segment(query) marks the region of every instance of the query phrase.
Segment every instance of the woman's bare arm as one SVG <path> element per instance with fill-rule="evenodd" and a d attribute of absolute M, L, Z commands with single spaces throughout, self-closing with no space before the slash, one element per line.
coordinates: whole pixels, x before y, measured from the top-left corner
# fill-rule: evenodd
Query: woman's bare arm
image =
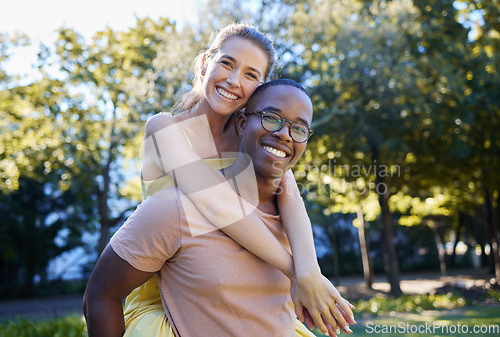
<path fill-rule="evenodd" d="M 306 318 L 304 307 L 308 311 L 316 326 L 323 332 L 327 332 L 327 322 L 334 330 L 347 327 L 344 331 L 349 332 L 345 315 L 341 312 L 347 313 L 347 317 L 352 316 L 349 323 L 354 323 L 353 315 L 348 303 L 341 296 L 332 284 L 322 275 L 316 256 L 311 223 L 292 172 L 287 170 L 281 181 L 278 197 L 278 205 L 283 223 L 293 254 L 293 259 L 297 285 L 293 298 L 297 315 L 303 322 Z"/>
<path fill-rule="evenodd" d="M 317 260 L 313 237 L 311 222 L 306 210 L 303 200 L 300 195 L 295 179 L 291 170 L 284 174 L 280 184 L 280 192 L 277 197 L 278 205 L 285 230 L 293 252 L 295 271 L 297 276 L 320 272 L 320 268 Z"/>

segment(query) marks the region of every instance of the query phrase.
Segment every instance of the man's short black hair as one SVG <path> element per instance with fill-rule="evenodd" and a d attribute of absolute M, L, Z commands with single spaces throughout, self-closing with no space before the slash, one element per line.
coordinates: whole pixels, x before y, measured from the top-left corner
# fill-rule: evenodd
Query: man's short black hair
<path fill-rule="evenodd" d="M 297 88 L 306 94 L 312 105 L 312 100 L 309 94 L 302 85 L 295 81 L 290 79 L 277 79 L 267 82 L 266 82 L 258 87 L 254 92 L 249 100 L 247 104 L 251 106 L 253 101 L 254 100 L 262 94 L 269 88 L 275 86 L 291 86 Z"/>

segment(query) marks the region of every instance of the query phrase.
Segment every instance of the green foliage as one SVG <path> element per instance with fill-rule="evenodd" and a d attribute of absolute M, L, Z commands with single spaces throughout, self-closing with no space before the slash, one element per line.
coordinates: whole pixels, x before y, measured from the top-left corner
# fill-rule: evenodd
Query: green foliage
<path fill-rule="evenodd" d="M 46 282 L 46 270 L 49 262 L 63 253 L 81 245 L 82 232 L 88 228 L 88 214 L 84 208 L 85 202 L 78 200 L 76 190 L 61 191 L 58 184 L 61 171 L 55 168 L 56 162 L 51 162 L 53 170 L 41 175 L 40 171 L 51 169 L 46 166 L 35 165 L 32 173 L 39 174 L 37 179 L 31 178 L 26 175 L 21 176 L 18 181 L 19 186 L 17 190 L 4 194 L 0 194 L 0 211 L 4 214 L 0 228 L 0 259 L 3 267 L 2 282 L 0 286 L 0 297 L 28 296 L 34 294 L 34 275 L 39 275 L 42 283 Z"/>
<path fill-rule="evenodd" d="M 0 208 L 4 214 L 0 228 L 0 263 L 2 267 L 0 294 L 11 296 L 29 295 L 33 293 L 34 275 L 39 275 L 42 283 L 46 280 L 46 269 L 49 261 L 69 250 L 80 245 L 82 232 L 90 227 L 92 210 L 88 206 L 87 197 L 79 197 L 76 189 L 68 190 L 75 162 L 68 159 L 62 147 L 64 140 L 58 127 L 59 120 L 50 118 L 62 110 L 64 98 L 70 95 L 64 89 L 62 81 L 46 78 L 27 85 L 19 85 L 15 77 L 1 78 L 0 103 Z M 4 50 L 16 47 L 25 42 L 21 39 L 17 41 L 0 41 Z M 0 57 L 0 62 L 9 59 Z"/>
<path fill-rule="evenodd" d="M 302 1 L 297 4 L 285 33 L 283 76 L 294 78 L 307 86 L 315 105 L 314 126 L 317 132 L 309 143 L 296 174 L 301 186 L 311 186 L 307 198 L 321 207 L 326 216 L 333 212 L 355 213 L 360 210 L 369 222 L 381 215 L 383 232 L 387 235 L 397 214 L 401 224 L 414 225 L 439 217 L 439 226 L 443 226 L 446 234 L 456 226 L 459 210 L 470 215 L 483 204 L 485 190 L 498 191 L 500 187 L 498 180 L 500 139 L 494 135 L 500 124 L 498 61 L 499 32 L 497 16 L 498 6 L 487 1 L 464 1 L 464 10 L 453 0 L 350 2 L 332 1 Z M 383 173 L 375 174 L 374 168 L 389 168 Z M 395 259 L 396 253 L 390 252 L 387 260 Z M 384 241 L 393 242 L 389 234 Z"/>
<path fill-rule="evenodd" d="M 65 87 L 72 93 L 66 97 L 67 106 L 50 117 L 61 122 L 61 135 L 66 141 L 62 147 L 65 154 L 76 163 L 74 186 L 93 199 L 100 232 L 98 251 L 102 251 L 109 237 L 109 229 L 119 224 L 129 209 L 135 205 L 130 199 L 140 200 L 140 190 L 137 178 L 127 181 L 123 167 L 128 165 L 134 177 L 139 177 L 138 163 L 141 156 L 140 149 L 143 137 L 144 124 L 148 117 L 172 106 L 175 98 L 175 93 L 185 85 L 190 64 L 188 60 L 194 60 L 196 43 L 189 30 L 179 31 L 168 19 L 162 18 L 156 22 L 148 18 L 137 20 L 136 26 L 126 31 L 114 31 L 109 28 L 95 34 L 91 41 L 85 41 L 75 30 L 63 28 L 59 30 L 59 36 L 53 49 L 47 47 L 41 58 L 41 67 L 45 70 L 53 61 L 58 67 L 61 75 L 65 80 Z M 128 201 L 129 207 L 112 207 L 117 200 Z"/>
<path fill-rule="evenodd" d="M 496 289 L 492 288 L 488 290 L 486 298 L 494 302 L 499 303 L 500 301 L 500 289 Z"/>
<path fill-rule="evenodd" d="M 41 46 L 39 54 L 38 74 L 41 79 L 25 86 L 18 86 L 11 78 L 4 78 L 11 90 L 0 90 L 0 191 L 8 194 L 18 190 L 23 177 L 45 182 L 49 174 L 55 185 L 52 190 L 57 195 L 71 191 L 73 197 L 68 199 L 80 208 L 87 218 L 87 230 L 100 230 L 99 252 L 103 249 L 109 237 L 109 228 L 117 225 L 140 198 L 139 173 L 140 151 L 143 135 L 144 124 L 148 117 L 173 105 L 178 91 L 186 88 L 191 61 L 199 50 L 198 43 L 188 28 L 180 31 L 167 19 L 152 20 L 147 18 L 137 20 L 137 26 L 126 31 L 114 31 L 109 29 L 99 32 L 88 42 L 73 29 L 60 28 L 55 44 Z M 0 42 L 0 63 L 8 58 L 9 42 L 1 37 Z M 132 173 L 134 179 L 126 179 Z"/>
<path fill-rule="evenodd" d="M 377 295 L 368 300 L 362 300 L 355 304 L 357 314 L 388 314 L 392 312 L 419 312 L 423 310 L 448 309 L 454 309 L 464 307 L 472 302 L 468 299 L 452 292 L 445 294 L 441 294 L 407 295 L 403 295 L 397 298 L 390 297 L 380 294 Z"/>
<path fill-rule="evenodd" d="M 315 105 L 314 127 L 316 131 L 295 173 L 309 204 L 315 206 L 314 223 L 320 224 L 333 213 L 362 213 L 365 221 L 377 221 L 383 211 L 396 214 L 400 224 L 414 225 L 438 218 L 446 233 L 456 227 L 458 210 L 470 217 L 482 208 L 487 188 L 497 203 L 500 186 L 500 138 L 497 131 L 500 125 L 500 78 L 497 73 L 500 62 L 500 36 L 498 0 L 365 1 L 263 0 L 255 2 L 209 1 L 199 12 L 203 18 L 197 26 L 180 29 L 166 18 L 137 20 L 135 27 L 122 31 L 104 29 L 87 41 L 74 29 L 60 28 L 56 42 L 40 47 L 37 78 L 33 83 L 20 85 L 17 78 L 6 74 L 3 68 L 13 49 L 28 44 L 27 37 L 0 35 L 0 191 L 6 201 L 27 179 L 51 186 L 53 198 L 47 204 L 59 203 L 63 194 L 67 204 L 76 205 L 89 230 L 101 230 L 101 245 L 107 241 L 109 228 L 119 223 L 141 195 L 137 178 L 127 182 L 126 176 L 137 176 L 144 122 L 153 114 L 170 108 L 182 92 L 188 90 L 193 58 L 204 47 L 212 30 L 233 21 L 247 21 L 259 27 L 271 36 L 277 49 L 281 76 L 296 79 L 308 88 Z M 12 257 L 15 230 L 8 229 L 0 262 Z M 67 221 L 69 228 L 76 233 L 84 228 L 79 222 Z M 58 233 L 55 224 L 44 222 L 46 228 L 54 225 L 54 229 L 38 228 L 36 232 Z M 479 235 L 471 231 L 470 238 L 480 243 Z M 60 218 L 68 219 L 75 214 L 61 206 L 69 212 Z M 37 209 L 39 220 L 48 215 Z M 53 241 L 53 234 L 38 236 Z"/>
<path fill-rule="evenodd" d="M 18 180 L 21 175 L 36 179 L 40 177 L 36 169 L 42 162 L 45 166 L 44 175 L 54 169 L 63 169 L 65 156 L 61 148 L 60 130 L 54 129 L 55 123 L 47 114 L 51 111 L 58 111 L 63 98 L 67 93 L 62 90 L 60 81 L 46 79 L 39 82 L 24 86 L 18 86 L 10 89 L 0 90 L 0 143 L 0 192 L 7 192 L 18 189 Z M 64 175 L 60 180 L 61 184 L 65 183 Z"/>
<path fill-rule="evenodd" d="M 12 321 L 0 322 L 0 336 L 3 337 L 87 337 L 86 327 L 84 322 L 81 317 L 74 315 L 76 316 L 67 316 L 63 318 L 35 321 L 27 319 L 17 319 Z"/>
<path fill-rule="evenodd" d="M 457 14 L 452 1 L 419 2 L 395 1 L 341 3 L 337 1 L 311 2 L 298 5 L 292 20 L 293 28 L 286 33 L 295 42 L 297 53 L 289 52 L 289 63 L 284 66 L 284 76 L 297 78 L 310 87 L 315 104 L 315 124 L 318 134 L 309 142 L 309 149 L 302 161 L 306 168 L 319 168 L 319 173 L 308 173 L 306 178 L 330 187 L 316 192 L 314 198 L 333 212 L 355 212 L 360 206 L 371 221 L 380 213 L 375 192 L 387 189 L 392 199 L 391 210 L 397 210 L 400 198 L 392 198 L 400 191 L 406 196 L 417 197 L 425 190 L 425 198 L 434 196 L 429 186 L 449 187 L 455 174 L 440 175 L 435 172 L 458 172 L 465 164 L 457 161 L 472 152 L 464 134 L 473 127 L 466 125 L 470 112 L 460 109 L 467 83 L 468 30 L 456 21 Z M 374 167 L 380 169 L 387 168 L 385 176 L 376 179 Z M 420 216 L 431 215 L 436 210 L 423 208 Z M 365 173 L 354 175 L 356 166 L 366 168 Z M 456 205 L 450 202 L 447 211 Z M 324 166 L 338 170 L 323 170 Z M 452 193 L 446 190 L 436 193 Z"/>

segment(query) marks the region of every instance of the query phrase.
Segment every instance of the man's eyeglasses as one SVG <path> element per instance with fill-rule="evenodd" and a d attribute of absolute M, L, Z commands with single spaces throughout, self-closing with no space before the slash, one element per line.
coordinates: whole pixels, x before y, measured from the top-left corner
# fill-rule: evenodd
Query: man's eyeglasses
<path fill-rule="evenodd" d="M 283 127 L 285 122 L 287 122 L 290 124 L 289 131 L 289 135 L 295 142 L 300 143 L 307 141 L 314 132 L 314 130 L 308 127 L 305 123 L 299 122 L 294 122 L 288 119 L 282 117 L 281 115 L 274 111 L 258 110 L 259 111 L 247 112 L 246 114 L 261 113 L 261 122 L 262 126 L 266 131 L 271 132 L 279 131 Z"/>

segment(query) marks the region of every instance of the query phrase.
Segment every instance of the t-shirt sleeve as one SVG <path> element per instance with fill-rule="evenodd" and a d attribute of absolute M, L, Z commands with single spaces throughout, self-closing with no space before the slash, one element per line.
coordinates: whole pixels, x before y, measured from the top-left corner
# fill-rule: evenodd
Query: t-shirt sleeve
<path fill-rule="evenodd" d="M 116 253 L 136 269 L 147 272 L 155 272 L 161 269 L 164 263 L 172 257 L 180 247 L 182 241 L 180 225 L 179 209 L 176 195 L 175 188 L 166 188 L 145 199 L 112 237 L 110 242 L 111 246 Z"/>

